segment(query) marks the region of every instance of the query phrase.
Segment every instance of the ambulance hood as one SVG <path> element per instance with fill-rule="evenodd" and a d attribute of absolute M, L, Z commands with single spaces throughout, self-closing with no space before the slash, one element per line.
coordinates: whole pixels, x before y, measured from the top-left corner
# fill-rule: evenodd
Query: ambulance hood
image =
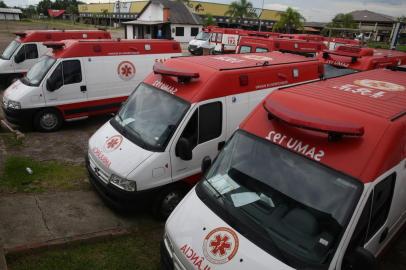
<path fill-rule="evenodd" d="M 190 45 L 196 45 L 198 47 L 202 47 L 200 46 L 207 44 L 208 46 L 208 40 L 200 40 L 194 39 L 190 41 L 189 44 Z"/>
<path fill-rule="evenodd" d="M 167 221 L 166 226 L 166 233 L 172 245 L 175 255 L 184 266 L 188 269 L 253 269 L 288 270 L 293 269 L 258 247 L 222 220 L 205 205 L 198 197 L 194 188 L 189 193 L 177 207 Z M 223 241 L 224 245 L 220 245 Z"/>
<path fill-rule="evenodd" d="M 122 177 L 126 177 L 143 162 L 150 157 L 153 153 L 138 146 L 126 138 L 121 134 L 107 121 L 90 139 L 89 142 L 89 151 L 92 155 L 95 161 L 106 170 L 108 170 L 112 173 Z"/>
<path fill-rule="evenodd" d="M 34 91 L 38 89 L 38 87 L 36 86 L 30 86 L 26 85 L 19 80 L 17 80 L 6 89 L 3 96 L 8 100 L 16 101 L 20 102 L 22 107 L 25 107 L 26 105 L 30 105 L 31 98 L 34 93 Z"/>

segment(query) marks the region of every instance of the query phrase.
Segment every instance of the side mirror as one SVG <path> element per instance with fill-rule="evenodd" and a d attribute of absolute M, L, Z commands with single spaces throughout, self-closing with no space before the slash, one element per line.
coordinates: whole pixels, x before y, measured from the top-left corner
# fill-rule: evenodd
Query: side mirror
<path fill-rule="evenodd" d="M 372 270 L 376 269 L 376 259 L 373 254 L 364 248 L 362 247 L 357 247 L 356 249 L 349 253 L 345 255 L 344 260 L 343 267 L 344 265 L 343 269 L 365 269 Z"/>
<path fill-rule="evenodd" d="M 23 53 L 19 52 L 15 55 L 14 59 L 15 63 L 20 63 L 24 61 L 25 59 L 25 54 Z"/>
<path fill-rule="evenodd" d="M 46 87 L 48 91 L 52 92 L 56 90 L 61 86 L 59 85 L 58 85 L 56 81 L 51 78 L 53 77 L 51 77 L 47 79 L 46 83 Z"/>
<path fill-rule="evenodd" d="M 212 161 L 210 157 L 209 156 L 205 156 L 207 157 L 204 157 L 202 161 L 201 168 L 202 174 L 205 174 L 210 167 L 212 163 Z"/>
<path fill-rule="evenodd" d="M 189 140 L 183 137 L 181 137 L 176 145 L 175 154 L 180 157 L 180 159 L 187 161 L 192 159 L 192 148 Z"/>

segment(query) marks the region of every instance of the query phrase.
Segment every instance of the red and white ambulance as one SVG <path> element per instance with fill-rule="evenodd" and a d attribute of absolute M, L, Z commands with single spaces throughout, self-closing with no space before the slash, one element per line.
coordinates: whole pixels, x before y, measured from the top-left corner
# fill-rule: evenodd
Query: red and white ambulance
<path fill-rule="evenodd" d="M 279 33 L 268 32 L 247 30 L 241 29 L 228 28 L 210 27 L 210 26 L 205 28 L 192 40 L 189 43 L 188 49 L 191 54 L 196 55 L 203 55 L 203 49 L 207 49 L 214 53 L 220 54 L 225 53 L 235 53 L 239 41 L 242 36 L 263 36 L 261 37 L 279 36 Z"/>
<path fill-rule="evenodd" d="M 206 175 L 183 199 L 168 218 L 161 250 L 162 269 L 279 269 L 347 269 L 374 269 L 375 257 L 379 255 L 406 222 L 406 72 L 380 69 L 313 83 L 273 92 L 244 120 L 210 167 L 210 157 L 205 158 L 201 166 Z"/>
<path fill-rule="evenodd" d="M 329 78 L 341 75 L 344 75 L 356 72 L 389 67 L 394 67 L 406 64 L 406 53 L 401 51 L 381 49 L 375 49 L 362 47 L 346 46 L 340 46 L 333 50 L 326 50 L 321 54 L 319 54 L 319 58 L 326 64 L 325 69 L 325 78 Z"/>
<path fill-rule="evenodd" d="M 61 127 L 64 121 L 71 121 L 83 119 L 94 115 L 105 114 L 116 112 L 138 84 L 148 75 L 156 62 L 162 62 L 171 57 L 181 55 L 181 48 L 178 42 L 166 40 L 68 40 L 64 41 L 43 43 L 46 47 L 53 48 L 53 53 L 45 56 L 29 70 L 26 76 L 15 82 L 5 91 L 3 98 L 3 108 L 7 120 L 12 123 L 21 125 L 26 124 L 32 125 L 37 129 L 43 131 L 54 131 Z"/>
<path fill-rule="evenodd" d="M 5 49 L 0 57 L 0 81 L 8 86 L 13 79 L 20 77 L 28 71 L 34 64 L 38 62 L 41 57 L 51 50 L 42 44 L 45 42 L 54 41 L 59 41 L 69 39 L 110 39 L 111 37 L 109 32 L 101 30 L 32 30 L 28 31 L 15 33 L 18 36 Z"/>
<path fill-rule="evenodd" d="M 299 39 L 275 38 L 269 38 L 250 36 L 245 36 L 240 39 L 236 52 L 237 53 L 244 53 L 261 52 L 278 51 L 290 53 L 299 54 L 307 56 L 315 56 L 320 53 L 327 49 L 327 48 L 323 41 L 318 41 Z"/>
<path fill-rule="evenodd" d="M 168 216 L 189 188 L 200 179 L 200 165 L 204 156 L 214 158 L 241 121 L 267 94 L 280 87 L 319 79 L 323 73 L 323 64 L 315 59 L 306 58 L 302 56 L 274 52 L 264 54 L 249 54 L 187 57 L 175 58 L 154 66 L 154 71 L 136 89 L 116 116 L 99 129 L 89 140 L 88 161 L 87 165 L 91 181 L 103 198 L 116 208 L 136 207 L 138 200 L 144 197 L 154 197 L 154 210 L 158 216 Z"/>

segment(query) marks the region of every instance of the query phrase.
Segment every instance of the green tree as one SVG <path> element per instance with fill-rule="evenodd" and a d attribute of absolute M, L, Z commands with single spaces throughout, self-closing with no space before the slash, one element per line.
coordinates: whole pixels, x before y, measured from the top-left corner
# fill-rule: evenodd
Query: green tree
<path fill-rule="evenodd" d="M 285 12 L 280 15 L 280 20 L 275 24 L 274 29 L 278 31 L 283 31 L 287 33 L 293 33 L 294 31 L 303 29 L 304 25 L 305 19 L 299 12 L 290 7 L 285 11 Z"/>
<path fill-rule="evenodd" d="M 332 22 L 328 25 L 329 27 L 340 28 L 356 28 L 356 24 L 351 13 L 346 13 L 348 14 L 340 13 L 333 18 Z"/>
<path fill-rule="evenodd" d="M 38 14 L 37 13 L 36 7 L 33 5 L 29 5 L 29 6 L 23 9 L 22 8 L 23 16 L 23 17 L 27 18 L 31 18 L 35 16 L 34 15 Z"/>
<path fill-rule="evenodd" d="M 212 15 L 208 13 L 209 14 L 206 14 L 203 20 L 204 27 L 205 26 L 215 25 L 217 23 L 214 20 L 214 19 Z"/>
<path fill-rule="evenodd" d="M 0 1 L 0 8 L 8 8 L 8 6 L 3 2 L 5 1 Z"/>
<path fill-rule="evenodd" d="M 225 16 L 229 16 L 236 19 L 251 18 L 256 17 L 256 13 L 252 12 L 253 7 L 252 3 L 247 0 L 239 0 L 231 2 L 231 3 L 228 10 L 225 12 Z"/>

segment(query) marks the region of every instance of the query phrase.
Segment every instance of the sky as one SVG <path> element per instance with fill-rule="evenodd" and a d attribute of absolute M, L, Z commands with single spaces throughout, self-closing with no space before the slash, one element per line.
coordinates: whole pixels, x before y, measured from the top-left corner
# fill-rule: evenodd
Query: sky
<path fill-rule="evenodd" d="M 265 8 L 280 10 L 286 10 L 287 7 L 293 7 L 303 14 L 307 21 L 326 22 L 330 21 L 338 13 L 347 13 L 356 10 L 366 9 L 372 11 L 389 15 L 395 17 L 406 16 L 406 0 L 250 0 L 255 7 L 261 7 L 263 2 Z M 31 4 L 36 4 L 40 0 L 3 0 L 8 6 L 25 6 Z M 232 0 L 203 0 L 203 1 L 223 3 L 230 3 Z M 109 2 L 109 0 L 81 0 L 88 3 L 92 2 Z M 131 0 L 123 0 L 127 2 Z M 110 0 L 111 2 L 116 0 Z"/>

